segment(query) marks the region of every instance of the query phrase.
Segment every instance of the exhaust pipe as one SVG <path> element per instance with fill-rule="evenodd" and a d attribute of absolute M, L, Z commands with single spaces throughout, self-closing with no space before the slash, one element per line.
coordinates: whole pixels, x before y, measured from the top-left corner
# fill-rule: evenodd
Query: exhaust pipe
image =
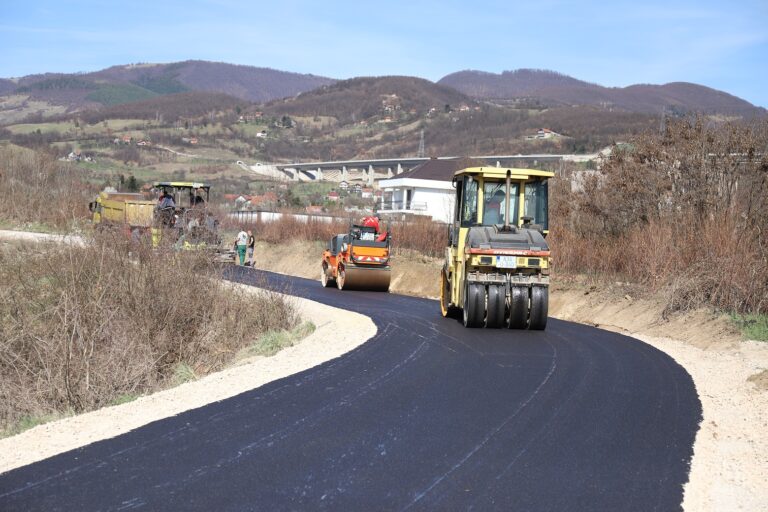
<path fill-rule="evenodd" d="M 507 170 L 506 175 L 506 193 L 505 213 L 504 230 L 509 232 L 510 228 L 509 220 L 510 218 L 510 199 L 511 177 L 511 171 Z"/>

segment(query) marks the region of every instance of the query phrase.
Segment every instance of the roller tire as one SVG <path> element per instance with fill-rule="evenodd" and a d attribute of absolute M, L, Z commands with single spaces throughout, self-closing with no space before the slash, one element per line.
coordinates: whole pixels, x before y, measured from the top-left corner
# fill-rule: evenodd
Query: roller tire
<path fill-rule="evenodd" d="M 441 287 L 440 304 L 442 316 L 446 318 L 457 318 L 457 308 L 451 304 L 450 300 L 451 294 L 450 282 L 444 269 L 441 269 Z"/>
<path fill-rule="evenodd" d="M 343 290 L 344 288 L 346 275 L 343 267 L 339 267 L 337 271 L 336 285 L 339 290 Z"/>
<path fill-rule="evenodd" d="M 529 304 L 528 306 L 529 295 L 527 287 L 513 286 L 510 290 L 510 294 L 509 313 L 507 319 L 507 327 L 511 329 L 526 329 L 528 324 Z"/>
<path fill-rule="evenodd" d="M 472 283 L 465 286 L 465 296 L 463 312 L 463 323 L 465 327 L 471 328 L 482 327 L 484 322 L 485 291 L 483 286 L 475 283 Z"/>
<path fill-rule="evenodd" d="M 504 286 L 494 285 L 492 284 L 487 286 L 487 307 L 485 319 L 485 328 L 499 328 L 505 326 L 505 318 L 506 300 Z"/>
<path fill-rule="evenodd" d="M 324 264 L 322 267 L 320 280 L 323 287 L 332 287 L 336 285 L 336 280 L 332 278 L 328 275 L 328 266 Z"/>
<path fill-rule="evenodd" d="M 533 286 L 531 289 L 531 303 L 529 329 L 534 330 L 544 330 L 546 327 L 548 316 L 548 287 L 544 286 Z"/>

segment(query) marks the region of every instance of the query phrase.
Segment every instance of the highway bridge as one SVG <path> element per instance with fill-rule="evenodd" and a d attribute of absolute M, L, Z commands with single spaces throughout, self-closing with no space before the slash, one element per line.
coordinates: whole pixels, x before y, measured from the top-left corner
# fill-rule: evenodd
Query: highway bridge
<path fill-rule="evenodd" d="M 250 165 L 238 160 L 237 165 L 246 170 L 276 179 L 288 181 L 304 181 L 357 182 L 372 185 L 376 181 L 390 178 L 407 171 L 431 159 L 423 157 L 405 157 L 399 158 L 299 162 L 279 164 L 260 164 Z M 469 158 L 486 162 L 489 166 L 508 167 L 545 167 L 556 171 L 564 161 L 583 162 L 597 159 L 601 153 L 592 154 L 532 154 L 471 156 Z M 441 160 L 453 159 L 458 157 L 432 157 Z"/>

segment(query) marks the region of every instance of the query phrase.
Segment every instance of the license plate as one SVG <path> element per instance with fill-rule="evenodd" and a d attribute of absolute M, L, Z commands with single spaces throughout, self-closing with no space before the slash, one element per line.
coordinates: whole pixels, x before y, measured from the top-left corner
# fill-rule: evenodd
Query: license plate
<path fill-rule="evenodd" d="M 516 256 L 497 256 L 496 266 L 499 268 L 517 268 L 516 260 Z"/>

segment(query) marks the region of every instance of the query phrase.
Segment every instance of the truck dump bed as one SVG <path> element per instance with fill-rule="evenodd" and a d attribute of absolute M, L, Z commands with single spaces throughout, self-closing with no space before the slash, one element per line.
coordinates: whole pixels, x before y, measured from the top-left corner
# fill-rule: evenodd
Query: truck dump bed
<path fill-rule="evenodd" d="M 101 193 L 101 216 L 103 221 L 114 223 L 126 224 L 132 227 L 152 227 L 154 210 L 156 204 L 156 200 L 147 200 L 140 194 L 118 193 Z"/>

